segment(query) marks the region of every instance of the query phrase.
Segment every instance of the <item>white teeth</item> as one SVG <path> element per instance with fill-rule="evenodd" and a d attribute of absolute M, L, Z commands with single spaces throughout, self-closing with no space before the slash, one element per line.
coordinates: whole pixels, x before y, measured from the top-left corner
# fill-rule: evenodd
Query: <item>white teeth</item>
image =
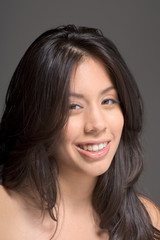
<path fill-rule="evenodd" d="M 98 145 L 93 145 L 92 149 L 93 147 L 93 151 L 98 151 L 99 147 Z"/>
<path fill-rule="evenodd" d="M 89 152 L 90 151 L 92 151 L 92 146 L 90 144 L 88 147 Z"/>
<path fill-rule="evenodd" d="M 88 150 L 88 149 L 87 145 L 82 146 L 84 147 L 84 150 Z"/>
<path fill-rule="evenodd" d="M 99 145 L 99 150 L 103 149 L 104 148 L 104 144 L 102 143 L 100 144 Z"/>
<path fill-rule="evenodd" d="M 94 144 L 96 145 L 81 145 L 80 147 L 85 150 L 88 151 L 86 150 L 90 151 L 94 151 L 95 152 L 101 150 L 107 146 L 107 142 L 103 142 L 105 143 L 101 143 L 98 145 Z"/>

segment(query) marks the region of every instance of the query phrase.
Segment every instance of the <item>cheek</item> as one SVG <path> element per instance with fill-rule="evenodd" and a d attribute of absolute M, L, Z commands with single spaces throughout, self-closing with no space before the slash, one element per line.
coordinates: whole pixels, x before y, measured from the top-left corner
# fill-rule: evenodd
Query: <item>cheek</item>
<path fill-rule="evenodd" d="M 73 142 L 79 137 L 82 132 L 82 123 L 80 119 L 76 118 L 75 119 L 71 118 L 71 120 L 70 118 L 65 128 L 64 133 L 64 138 L 66 142 Z"/>
<path fill-rule="evenodd" d="M 118 136 L 119 135 L 120 137 L 123 129 L 124 123 L 124 118 L 122 113 L 120 110 L 116 112 L 115 113 L 110 115 L 109 118 L 110 128 L 112 131 L 113 132 Z"/>

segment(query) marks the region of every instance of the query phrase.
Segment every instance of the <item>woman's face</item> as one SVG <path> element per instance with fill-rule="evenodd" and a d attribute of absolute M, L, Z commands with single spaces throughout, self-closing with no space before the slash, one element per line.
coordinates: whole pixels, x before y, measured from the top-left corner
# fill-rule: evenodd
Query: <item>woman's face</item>
<path fill-rule="evenodd" d="M 98 176 L 104 173 L 109 168 L 118 146 L 121 137 L 124 121 L 118 99 L 117 93 L 106 71 L 101 63 L 95 59 L 90 57 L 87 57 L 79 62 L 78 66 L 74 68 L 71 76 L 70 89 L 70 96 L 69 101 L 70 105 L 70 109 L 68 121 L 63 131 L 63 137 L 55 155 L 59 168 L 60 174 L 69 174 L 74 173 L 92 176 Z"/>

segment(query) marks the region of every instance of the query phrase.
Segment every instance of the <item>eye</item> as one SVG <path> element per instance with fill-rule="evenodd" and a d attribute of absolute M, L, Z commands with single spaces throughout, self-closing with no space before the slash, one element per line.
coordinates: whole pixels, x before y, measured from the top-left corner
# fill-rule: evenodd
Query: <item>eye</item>
<path fill-rule="evenodd" d="M 69 109 L 72 110 L 77 110 L 81 108 L 82 107 L 77 104 L 70 104 Z"/>
<path fill-rule="evenodd" d="M 102 104 L 106 105 L 110 105 L 115 104 L 120 102 L 114 99 L 104 99 L 102 102 Z"/>

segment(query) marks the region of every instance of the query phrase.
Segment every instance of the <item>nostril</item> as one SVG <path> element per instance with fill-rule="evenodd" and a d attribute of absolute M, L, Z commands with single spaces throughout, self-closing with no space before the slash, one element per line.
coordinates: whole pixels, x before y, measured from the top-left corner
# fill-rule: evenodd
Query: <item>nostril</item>
<path fill-rule="evenodd" d="M 106 130 L 107 128 L 105 124 L 96 123 L 98 124 L 92 123 L 87 123 L 85 126 L 84 131 L 87 133 L 98 133 Z"/>

